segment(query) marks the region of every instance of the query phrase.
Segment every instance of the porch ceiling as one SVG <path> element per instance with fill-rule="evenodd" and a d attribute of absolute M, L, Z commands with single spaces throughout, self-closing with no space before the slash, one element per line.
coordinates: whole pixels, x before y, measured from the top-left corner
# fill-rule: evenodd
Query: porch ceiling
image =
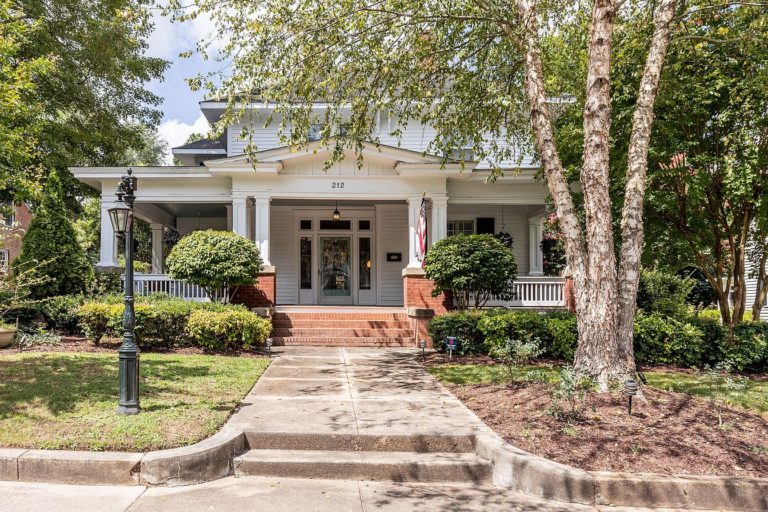
<path fill-rule="evenodd" d="M 167 213 L 175 217 L 226 217 L 227 213 L 225 203 L 190 203 L 169 202 L 165 203 L 152 203 Z"/>

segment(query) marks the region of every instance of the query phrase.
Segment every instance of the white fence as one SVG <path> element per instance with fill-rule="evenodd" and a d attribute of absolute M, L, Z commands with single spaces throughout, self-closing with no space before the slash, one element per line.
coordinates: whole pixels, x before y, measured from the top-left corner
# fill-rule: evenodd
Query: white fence
<path fill-rule="evenodd" d="M 136 296 L 146 296 L 155 293 L 165 293 L 171 296 L 193 301 L 208 301 L 209 297 L 203 288 L 199 286 L 191 284 L 183 280 L 171 279 L 166 274 L 134 274 L 134 292 Z"/>
<path fill-rule="evenodd" d="M 521 276 L 514 283 L 515 299 L 508 301 L 490 300 L 485 307 L 505 307 L 528 308 L 556 308 L 565 306 L 564 293 L 565 279 L 561 277 L 535 277 Z"/>

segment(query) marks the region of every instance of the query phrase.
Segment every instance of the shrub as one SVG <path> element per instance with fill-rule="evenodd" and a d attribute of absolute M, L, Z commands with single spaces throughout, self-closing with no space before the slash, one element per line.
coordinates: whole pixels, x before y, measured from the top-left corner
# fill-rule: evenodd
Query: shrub
<path fill-rule="evenodd" d="M 485 337 L 484 344 L 487 352 L 494 357 L 503 357 L 507 352 L 506 348 L 508 340 L 526 340 L 530 338 L 537 338 L 544 347 L 548 346 L 549 339 L 546 333 L 544 316 L 534 312 L 507 311 L 502 314 L 485 315 L 479 320 L 478 328 Z"/>
<path fill-rule="evenodd" d="M 650 270 L 642 269 L 637 296 L 637 307 L 647 313 L 657 313 L 679 319 L 687 318 L 689 309 L 687 299 L 696 282 L 692 279 L 680 277 L 674 274 L 657 270 Z"/>
<path fill-rule="evenodd" d="M 704 347 L 704 333 L 693 324 L 666 317 L 658 313 L 648 315 L 640 314 L 636 316 L 634 328 L 634 349 L 637 362 L 643 364 L 674 364 L 684 366 L 697 366 L 701 364 Z"/>
<path fill-rule="evenodd" d="M 211 311 L 197 310 L 190 315 L 187 328 L 190 336 L 196 343 L 206 348 L 218 350 L 236 348 L 249 349 L 252 345 L 264 342 L 271 332 L 271 323 L 251 312 L 243 310 Z"/>
<path fill-rule="evenodd" d="M 29 303 L 15 312 L 20 325 L 27 330 L 34 330 L 39 327 L 65 334 L 77 334 L 81 332 L 78 321 L 77 310 L 84 300 L 83 295 L 67 295 L 53 297 Z"/>
<path fill-rule="evenodd" d="M 232 287 L 255 283 L 262 268 L 262 260 L 257 247 L 253 242 L 233 232 L 206 230 L 196 231 L 182 238 L 172 250 L 167 259 L 168 275 L 175 279 L 183 279 L 204 288 L 212 301 L 230 302 Z"/>
<path fill-rule="evenodd" d="M 576 317 L 572 313 L 558 312 L 550 312 L 545 315 L 545 327 L 547 334 L 542 341 L 545 343 L 544 349 L 547 356 L 552 358 L 572 361 L 578 344 L 578 333 Z"/>
<path fill-rule="evenodd" d="M 100 302 L 87 302 L 79 307 L 77 315 L 81 327 L 83 332 L 87 338 L 97 344 L 108 332 L 113 314 L 114 305 Z"/>
<path fill-rule="evenodd" d="M 692 324 L 702 332 L 702 337 L 703 341 L 702 345 L 701 360 L 697 366 L 713 366 L 724 360 L 724 353 L 723 348 L 728 334 L 727 329 L 721 324 L 719 311 L 714 310 L 715 315 L 706 315 L 700 314 L 689 318 L 688 323 Z M 705 312 L 710 312 L 710 309 Z"/>
<path fill-rule="evenodd" d="M 759 321 L 755 322 L 748 321 L 736 325 L 733 330 L 733 337 L 725 337 L 721 350 L 721 360 L 726 362 L 739 371 L 768 371 L 768 323 Z"/>
<path fill-rule="evenodd" d="M 91 266 L 77 239 L 69 214 L 63 199 L 63 192 L 59 176 L 54 172 L 49 179 L 40 205 L 36 210 L 27 232 L 24 237 L 21 254 L 13 265 L 14 267 L 37 263 L 39 267 L 36 272 L 48 278 L 47 282 L 32 287 L 32 296 L 36 298 L 84 293 L 92 276 Z"/>
<path fill-rule="evenodd" d="M 444 292 L 451 292 L 458 309 L 464 309 L 470 306 L 477 308 L 482 307 L 491 297 L 510 301 L 514 296 L 512 284 L 517 275 L 517 267 L 513 252 L 496 238 L 490 235 L 464 235 L 460 234 L 443 239 L 434 244 L 425 259 L 424 266 L 426 277 L 434 282 L 434 295 Z"/>
<path fill-rule="evenodd" d="M 478 327 L 478 323 L 482 317 L 490 313 L 486 311 L 461 311 L 434 317 L 428 325 L 428 332 L 438 350 L 445 350 L 444 341 L 446 337 L 454 335 L 457 339 L 457 353 L 461 355 L 482 353 L 486 351 L 483 344 L 483 335 Z"/>

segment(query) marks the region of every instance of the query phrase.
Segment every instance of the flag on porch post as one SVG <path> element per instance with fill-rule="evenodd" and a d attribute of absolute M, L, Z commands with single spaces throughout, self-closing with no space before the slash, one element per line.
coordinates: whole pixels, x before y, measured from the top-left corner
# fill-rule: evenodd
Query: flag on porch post
<path fill-rule="evenodd" d="M 417 228 L 419 258 L 422 268 L 424 267 L 424 263 L 427 250 L 427 200 L 424 196 L 422 199 Z"/>

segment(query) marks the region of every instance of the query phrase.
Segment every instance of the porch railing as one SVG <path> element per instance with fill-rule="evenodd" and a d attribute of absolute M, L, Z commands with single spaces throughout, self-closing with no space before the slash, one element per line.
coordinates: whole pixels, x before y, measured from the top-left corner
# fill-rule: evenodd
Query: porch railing
<path fill-rule="evenodd" d="M 485 307 L 508 307 L 531 308 L 556 308 L 565 306 L 564 293 L 565 280 L 561 277 L 531 276 L 520 276 L 514 283 L 515 298 L 511 301 L 489 300 Z"/>
<path fill-rule="evenodd" d="M 193 301 L 208 301 L 209 297 L 203 288 L 197 285 L 191 284 L 183 280 L 169 278 L 166 274 L 134 274 L 134 292 L 136 296 L 146 296 L 155 293 L 165 293 L 171 296 Z"/>

